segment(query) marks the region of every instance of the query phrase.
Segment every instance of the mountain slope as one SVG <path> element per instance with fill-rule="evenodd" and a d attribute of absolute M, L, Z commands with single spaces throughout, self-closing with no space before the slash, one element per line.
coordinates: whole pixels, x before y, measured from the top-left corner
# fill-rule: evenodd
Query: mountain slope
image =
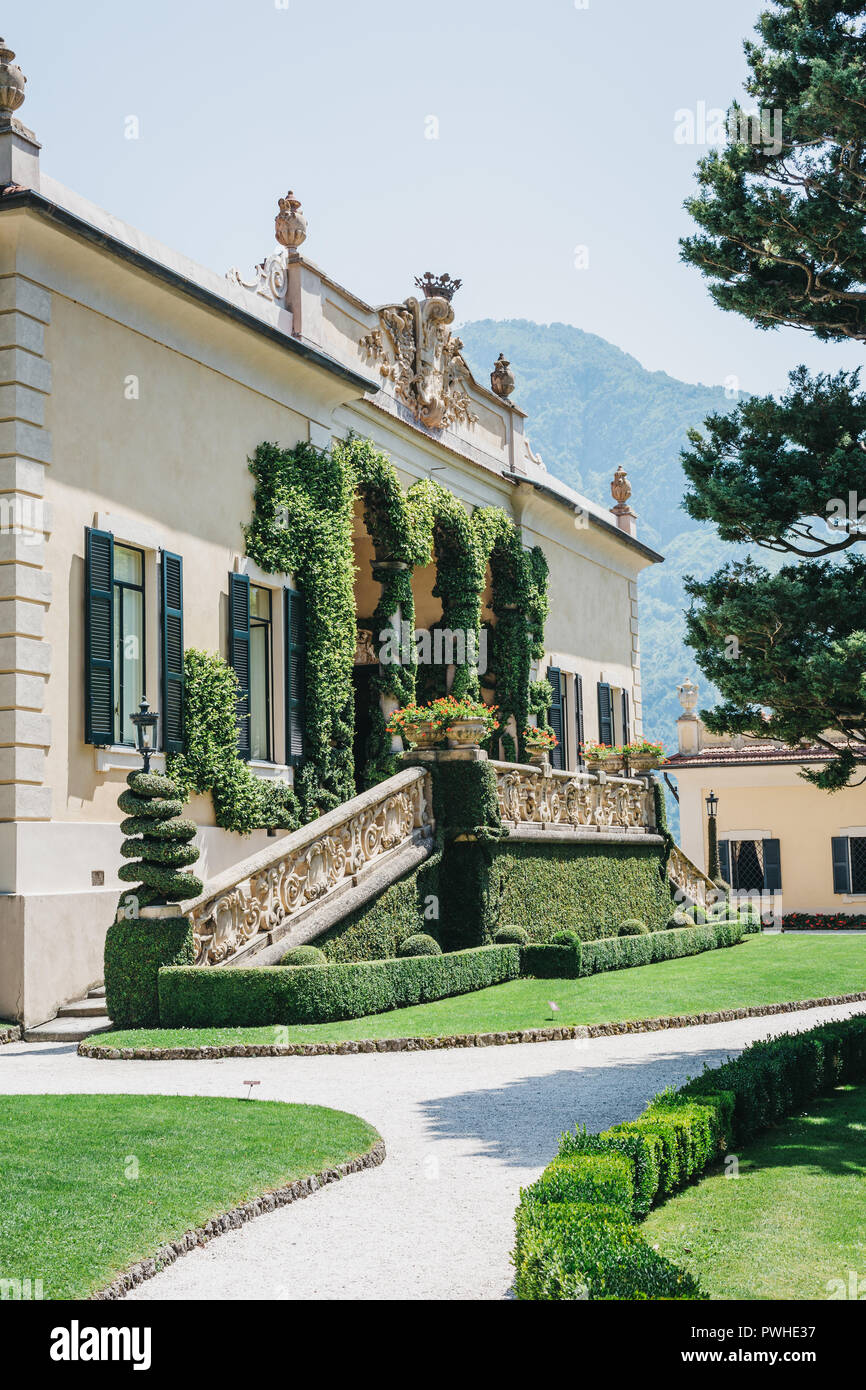
<path fill-rule="evenodd" d="M 698 426 L 710 412 L 729 410 L 735 405 L 722 388 L 685 384 L 662 372 L 648 372 L 635 358 L 597 336 L 565 324 L 540 325 L 526 320 L 501 321 L 483 320 L 460 326 L 466 358 L 479 381 L 487 384 L 491 367 L 501 351 L 510 361 L 518 383 L 513 398 L 528 413 L 527 430 L 534 451 L 540 452 L 549 470 L 603 506 L 611 506 L 610 482 L 617 465 L 624 464 L 631 482 L 640 538 L 664 553 L 667 562 L 644 572 L 640 582 L 642 664 L 645 732 L 660 737 L 670 751 L 676 744 L 675 721 L 680 712 L 674 686 L 688 675 L 700 683 L 702 699 L 712 703 L 712 693 L 683 643 L 683 574 L 707 575 L 735 554 L 733 548 L 720 543 L 712 528 L 693 522 L 680 506 L 685 484 L 679 457 L 689 427 Z"/>

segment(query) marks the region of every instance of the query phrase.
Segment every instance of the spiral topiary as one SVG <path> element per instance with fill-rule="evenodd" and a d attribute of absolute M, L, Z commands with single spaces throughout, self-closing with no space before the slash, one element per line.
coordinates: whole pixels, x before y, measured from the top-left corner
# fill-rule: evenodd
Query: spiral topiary
<path fill-rule="evenodd" d="M 136 771 L 127 776 L 127 788 L 118 799 L 118 806 L 127 814 L 120 827 L 126 837 L 120 849 L 124 858 L 135 862 L 124 864 L 117 873 L 123 882 L 137 885 L 134 893 L 139 907 L 176 902 L 197 897 L 203 890 L 203 884 L 197 876 L 184 870 L 197 861 L 200 853 L 192 843 L 197 828 L 193 820 L 182 818 L 183 801 L 173 780 L 159 774 Z"/>
<path fill-rule="evenodd" d="M 403 957 L 429 956 L 442 954 L 441 948 L 434 938 L 424 933 L 417 933 L 406 938 L 398 948 L 398 956 Z"/>

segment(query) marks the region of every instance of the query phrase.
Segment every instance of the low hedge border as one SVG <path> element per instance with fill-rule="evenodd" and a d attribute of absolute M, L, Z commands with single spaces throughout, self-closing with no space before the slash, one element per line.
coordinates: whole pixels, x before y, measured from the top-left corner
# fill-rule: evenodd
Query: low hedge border
<path fill-rule="evenodd" d="M 659 1201 L 682 1188 L 732 1147 L 837 1086 L 866 1077 L 866 1015 L 824 1023 L 804 1033 L 784 1035 L 751 1044 L 736 1058 L 654 1098 L 637 1120 L 618 1124 L 599 1134 L 564 1133 L 557 1156 L 532 1186 L 522 1190 L 515 1220 L 514 1285 L 517 1298 L 527 1301 L 589 1299 L 700 1299 L 708 1297 L 690 1274 L 671 1263 L 641 1237 L 638 1221 Z"/>
<path fill-rule="evenodd" d="M 233 1208 L 180 1238 L 161 1247 L 152 1258 L 138 1262 L 120 1275 L 107 1286 L 91 1296 L 93 1301 L 120 1300 L 132 1289 L 171 1265 L 180 1257 L 222 1235 L 241 1226 L 258 1217 L 311 1195 L 321 1187 L 341 1180 L 345 1177 L 380 1165 L 386 1157 L 385 1143 L 380 1139 L 365 1153 L 354 1159 L 305 1179 L 300 1179 Z"/>
<path fill-rule="evenodd" d="M 19 1041 L 21 1037 L 21 1030 L 20 1026 L 16 1024 L 10 1025 L 0 1025 L 0 1045 Z"/>
<path fill-rule="evenodd" d="M 97 1060 L 209 1060 L 232 1057 L 351 1055 L 362 1053 L 435 1050 L 539 1043 L 615 1036 L 713 1024 L 754 1017 L 762 1017 L 826 1007 L 866 1002 L 866 992 L 688 1015 L 661 1016 L 650 1019 L 621 1021 L 592 1025 L 565 1025 L 542 1029 L 530 1029 L 491 1033 L 357 1040 L 327 1043 L 198 1045 L 187 1047 L 116 1048 L 85 1040 L 78 1045 L 79 1056 Z"/>
<path fill-rule="evenodd" d="M 447 954 L 401 957 L 374 961 L 286 967 L 274 966 L 209 970 L 177 963 L 159 970 L 159 1027 L 298 1025 L 342 1021 L 471 992 L 527 975 L 537 978 L 571 978 L 656 962 L 738 944 L 748 925 L 738 920 L 646 934 L 561 945 L 490 945 Z"/>
<path fill-rule="evenodd" d="M 517 946 L 482 946 L 446 955 L 414 956 L 366 962 L 312 966 L 211 969 L 187 966 L 166 967 L 159 972 L 159 1023 L 161 1027 L 298 1025 L 341 1021 L 462 994 L 520 977 L 520 951 Z"/>

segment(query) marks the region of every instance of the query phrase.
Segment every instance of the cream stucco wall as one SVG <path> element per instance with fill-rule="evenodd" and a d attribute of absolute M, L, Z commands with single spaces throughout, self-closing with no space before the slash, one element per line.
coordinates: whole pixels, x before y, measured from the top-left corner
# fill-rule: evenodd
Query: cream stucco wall
<path fill-rule="evenodd" d="M 799 764 L 675 768 L 680 800 L 681 842 L 684 852 L 706 872 L 708 865 L 706 797 L 711 789 L 719 796 L 718 827 L 720 839 L 735 832 L 762 832 L 780 840 L 782 893 L 776 909 L 786 912 L 816 911 L 857 913 L 866 911 L 866 895 L 836 895 L 833 890 L 831 838 L 856 832 L 857 827 L 866 835 L 866 796 L 863 788 L 849 788 L 831 795 L 807 784 L 798 776 Z"/>
<path fill-rule="evenodd" d="M 433 476 L 467 506 L 502 505 L 520 524 L 526 546 L 541 545 L 550 563 L 551 612 L 545 662 L 583 675 L 587 735 L 597 733 L 595 686 L 600 679 L 630 692 L 635 732 L 641 719 L 636 579 L 651 559 L 602 526 L 578 521 L 573 504 L 522 477 L 522 413 L 473 385 L 476 424 L 468 431 L 426 435 L 384 400 L 365 396 L 363 381 L 294 350 L 293 329 L 357 373 L 366 370 L 357 339 L 376 319 L 373 311 L 304 266 L 288 308 L 268 304 L 161 249 L 164 263 L 226 300 L 225 311 L 51 220 L 15 207 L 0 216 L 0 387 L 12 419 L 0 423 L 0 494 L 34 504 L 33 533 L 0 538 L 0 762 L 0 1017 L 13 1013 L 35 1023 L 99 978 L 102 942 L 117 892 L 118 795 L 130 763 L 84 743 L 84 529 L 96 525 L 146 552 L 147 696 L 158 706 L 158 554 L 163 547 L 184 557 L 184 645 L 227 652 L 227 573 L 244 567 L 242 527 L 252 513 L 252 479 L 245 462 L 262 439 L 288 446 L 307 438 L 320 446 L 354 428 L 388 452 L 404 485 Z M 202 871 L 209 876 L 263 846 L 265 833 L 243 838 L 215 828 L 208 798 L 196 798 L 190 808 L 201 828 Z M 359 614 L 371 613 L 379 596 L 369 572 L 370 542 L 359 519 L 356 529 Z M 432 566 L 414 575 L 418 627 L 428 626 L 442 614 Z M 280 681 L 274 682 L 275 759 L 281 760 Z M 107 232 L 120 231 L 106 213 L 86 213 Z M 148 245 L 127 228 L 123 233 L 132 249 Z M 275 666 L 280 669 L 280 624 L 275 624 Z M 278 587 L 289 578 L 255 576 Z"/>

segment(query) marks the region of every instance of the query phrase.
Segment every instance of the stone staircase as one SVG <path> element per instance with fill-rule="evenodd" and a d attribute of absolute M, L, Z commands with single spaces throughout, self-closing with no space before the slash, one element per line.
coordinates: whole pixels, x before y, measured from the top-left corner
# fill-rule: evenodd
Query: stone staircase
<path fill-rule="evenodd" d="M 112 1027 L 105 1005 L 105 986 L 99 986 L 90 990 L 85 997 L 65 1004 L 60 1007 L 56 1018 L 24 1031 L 23 1037 L 25 1042 L 54 1042 L 77 1043 L 92 1034 L 105 1031 Z"/>

